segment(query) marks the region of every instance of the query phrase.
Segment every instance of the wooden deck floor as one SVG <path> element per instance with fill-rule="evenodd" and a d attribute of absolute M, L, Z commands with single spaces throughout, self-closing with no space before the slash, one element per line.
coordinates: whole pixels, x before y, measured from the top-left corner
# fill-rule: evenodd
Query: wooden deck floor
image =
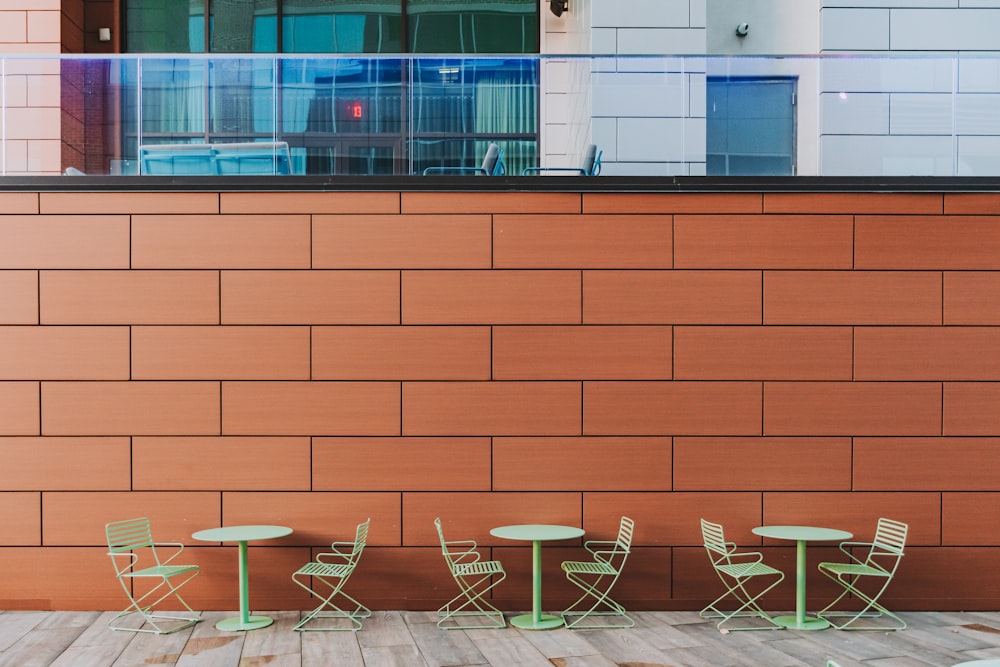
<path fill-rule="evenodd" d="M 904 613 L 910 627 L 902 632 L 778 631 L 722 634 L 691 612 L 636 612 L 637 627 L 627 630 L 555 631 L 483 630 L 439 631 L 433 613 L 388 611 L 376 613 L 360 632 L 295 632 L 290 629 L 299 617 L 299 612 L 275 612 L 276 623 L 267 629 L 229 634 L 215 629 L 215 622 L 233 613 L 205 612 L 204 623 L 172 635 L 160 636 L 111 631 L 105 626 L 110 614 L 97 612 L 0 612 L 0 666 L 117 667 L 135 666 L 294 667 L 708 667 L 744 666 L 763 667 L 823 666 L 832 658 L 845 667 L 941 667 L 975 659 L 1000 658 L 1000 613 Z"/>

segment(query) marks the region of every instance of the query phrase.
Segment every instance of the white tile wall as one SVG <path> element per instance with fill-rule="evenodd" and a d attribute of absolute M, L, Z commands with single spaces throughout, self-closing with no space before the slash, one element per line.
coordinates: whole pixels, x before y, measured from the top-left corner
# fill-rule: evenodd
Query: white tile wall
<path fill-rule="evenodd" d="M 822 119 L 821 126 L 823 134 L 840 134 L 869 135 L 889 134 L 889 95 L 872 93 L 848 93 L 821 93 L 821 109 Z"/>
<path fill-rule="evenodd" d="M 822 26 L 821 31 L 821 39 L 822 49 L 826 51 L 884 51 L 890 47 L 890 11 L 886 9 L 846 9 L 824 9 L 821 13 Z"/>

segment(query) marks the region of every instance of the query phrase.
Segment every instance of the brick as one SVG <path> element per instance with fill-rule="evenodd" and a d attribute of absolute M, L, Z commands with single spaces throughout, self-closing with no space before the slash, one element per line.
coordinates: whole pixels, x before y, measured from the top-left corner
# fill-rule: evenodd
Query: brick
<path fill-rule="evenodd" d="M 852 481 L 852 451 L 850 438 L 679 438 L 674 440 L 674 489 L 681 491 L 707 491 L 718 490 L 735 491 L 850 490 Z M 739 465 L 719 466 L 720 461 L 739 462 Z"/>
<path fill-rule="evenodd" d="M 604 526 L 604 530 L 615 524 L 623 514 L 635 520 L 634 543 L 645 546 L 665 546 L 704 545 L 700 529 L 700 518 L 726 524 L 727 538 L 740 544 L 759 544 L 759 539 L 750 532 L 751 528 L 760 524 L 762 509 L 761 493 L 714 491 L 708 492 L 674 493 L 652 492 L 584 493 L 584 527 L 589 531 L 596 526 Z"/>
<path fill-rule="evenodd" d="M 39 280 L 40 285 L 41 323 L 46 324 L 219 324 L 219 274 L 213 271 L 125 271 L 42 271 Z"/>
<path fill-rule="evenodd" d="M 585 379 L 670 379 L 672 374 L 671 361 L 671 328 L 652 326 L 639 327 L 625 326 L 500 326 L 493 329 L 493 377 L 499 380 L 562 380 Z"/>
<path fill-rule="evenodd" d="M 677 380 L 759 380 L 778 379 L 783 380 L 852 379 L 852 330 L 846 327 L 718 326 L 713 327 L 681 326 L 674 329 L 674 373 Z"/>
<path fill-rule="evenodd" d="M 376 382 L 234 382 L 224 382 L 222 392 L 222 413 L 223 435 L 398 435 L 400 430 L 400 392 L 398 383 Z"/>
<path fill-rule="evenodd" d="M 764 434 L 769 435 L 817 435 L 822 436 L 859 435 L 941 435 L 941 389 L 939 384 L 907 382 L 766 382 L 764 388 Z"/>
<path fill-rule="evenodd" d="M 403 415 L 402 419 L 403 435 L 413 436 L 538 435 L 580 435 L 581 395 L 579 383 L 569 382 L 410 382 L 402 384 Z"/>
<path fill-rule="evenodd" d="M 314 327 L 312 337 L 312 355 L 313 375 L 314 379 L 357 380 L 485 380 L 490 378 L 490 331 L 489 327 L 359 326 Z"/>
<path fill-rule="evenodd" d="M 56 549 L 44 547 L 15 547 L 0 549 L 0 607 L 6 610 L 34 610 L 89 611 L 104 609 L 120 609 L 126 605 L 127 601 L 120 585 L 114 576 L 108 554 L 105 547 L 71 547 Z"/>
<path fill-rule="evenodd" d="M 580 213 L 581 195 L 574 193 L 530 193 L 520 192 L 500 193 L 478 192 L 402 192 L 401 197 L 401 213 L 408 214 L 530 213 Z"/>
<path fill-rule="evenodd" d="M 31 269 L 46 268 L 70 269 L 129 268 L 129 225 L 127 216 L 98 216 L 76 215 L 57 216 L 37 215 L 5 215 L 0 218 L 0 266 L 10 269 L 27 268 Z"/>
<path fill-rule="evenodd" d="M 221 280 L 222 324 L 398 324 L 400 320 L 400 277 L 397 271 L 223 271 Z"/>
<path fill-rule="evenodd" d="M 1000 267 L 1000 227 L 995 216 L 858 216 L 856 221 L 855 266 L 860 269 L 959 270 L 994 270 Z"/>
<path fill-rule="evenodd" d="M 46 437 L 0 437 L 0 460 L 5 461 L 0 473 L 0 488 L 15 491 L 84 490 L 117 490 L 128 489 L 130 484 L 130 461 L 129 440 L 124 438 Z"/>
<path fill-rule="evenodd" d="M 944 385 L 944 402 L 943 435 L 991 436 L 1000 433 L 1000 384 L 992 382 L 949 382 Z"/>
<path fill-rule="evenodd" d="M 583 212 L 588 214 L 601 213 L 659 214 L 701 213 L 724 214 L 758 214 L 762 212 L 762 195 L 757 193 L 595 193 L 588 192 L 583 195 Z"/>
<path fill-rule="evenodd" d="M 489 215 L 382 215 L 360 216 L 338 215 L 318 215 L 313 217 L 313 267 L 318 268 L 491 268 L 491 221 Z"/>
<path fill-rule="evenodd" d="M 997 597 L 1000 593 L 1000 582 L 993 576 L 982 574 L 991 572 L 991 566 L 995 561 L 997 553 L 995 548 L 969 547 L 915 548 L 907 550 L 891 586 L 881 600 L 888 608 L 898 611 L 917 609 L 929 609 L 945 611 L 995 610 Z M 931 577 L 926 576 L 930 571 L 936 574 Z"/>
<path fill-rule="evenodd" d="M 585 324 L 759 324 L 761 320 L 762 289 L 760 272 L 750 271 L 610 271 L 585 271 L 583 281 L 583 315 Z"/>
<path fill-rule="evenodd" d="M 986 327 L 904 327 L 862 327 L 855 331 L 855 377 L 860 380 L 992 380 L 1000 378 L 1000 330 Z"/>
<path fill-rule="evenodd" d="M 219 382 L 43 382 L 42 387 L 42 434 L 47 435 L 214 435 L 219 433 Z"/>
<path fill-rule="evenodd" d="M 486 491 L 491 489 L 492 473 L 491 443 L 489 438 L 419 438 L 405 437 L 325 438 L 313 438 L 312 457 L 312 489 L 318 491 Z"/>
<path fill-rule="evenodd" d="M 918 214 L 933 215 L 942 213 L 943 199 L 942 194 L 932 193 L 894 193 L 874 192 L 826 193 L 822 192 L 798 193 L 764 192 L 764 214 L 875 214 L 908 215 Z"/>
<path fill-rule="evenodd" d="M 499 491 L 538 491 L 557 490 L 612 491 L 661 491 L 671 489 L 671 438 L 607 438 L 557 437 L 553 438 L 495 438 L 493 449 L 493 489 Z"/>
<path fill-rule="evenodd" d="M 0 377 L 13 380 L 66 380 L 87 379 L 126 380 L 129 376 L 129 331 L 127 327 L 84 327 L 0 326 Z"/>
<path fill-rule="evenodd" d="M 257 269 L 310 268 L 310 223 L 307 215 L 250 215 L 228 216 L 184 215 L 136 215 L 132 217 L 132 267 L 143 269 L 178 268 L 191 269 L 220 268 L 252 268 Z"/>
<path fill-rule="evenodd" d="M 862 325 L 893 324 L 904 325 L 941 323 L 942 301 L 941 277 L 939 273 L 926 272 L 812 271 L 769 271 L 764 273 L 764 320 L 766 324 L 805 324 L 822 325 L 853 324 Z"/>
<path fill-rule="evenodd" d="M 852 267 L 853 255 L 852 218 L 848 216 L 761 215 L 757 216 L 699 216 L 677 215 L 674 222 L 674 268 L 848 269 Z"/>
<path fill-rule="evenodd" d="M 402 321 L 407 324 L 537 324 L 580 323 L 581 314 L 580 273 L 575 271 L 432 271 L 404 271 L 402 277 Z"/>
<path fill-rule="evenodd" d="M 501 493 L 479 492 L 443 492 L 437 493 L 409 492 L 403 494 L 402 546 L 441 546 L 433 521 L 440 516 L 446 540 L 476 540 L 480 547 L 499 546 L 512 546 L 512 542 L 491 536 L 489 530 L 498 526 L 526 523 L 552 524 L 582 526 L 581 495 L 577 492 L 521 492 Z M 562 546 L 581 544 L 580 540 L 557 543 Z"/>
<path fill-rule="evenodd" d="M 40 413 L 39 382 L 12 382 L 0 381 L 0 435 L 40 435 Z"/>
<path fill-rule="evenodd" d="M 39 213 L 39 194 L 32 192 L 4 192 L 0 194 L 0 210 L 3 210 L 5 215 L 18 214 L 35 214 Z"/>
<path fill-rule="evenodd" d="M 584 433 L 588 435 L 759 435 L 761 427 L 761 393 L 759 383 L 743 382 L 619 382 L 585 382 L 584 387 Z"/>
<path fill-rule="evenodd" d="M 41 494 L 37 492 L 5 492 L 0 493 L 0 521 L 4 525 L 4 530 L 0 536 L 0 547 L 19 546 L 41 546 L 42 521 L 41 514 Z"/>
<path fill-rule="evenodd" d="M 1000 438 L 891 438 L 857 438 L 854 449 L 854 489 L 863 491 L 988 491 L 1000 487 L 1000 472 L 991 463 L 1000 447 Z"/>
<path fill-rule="evenodd" d="M 136 491 L 95 492 L 53 491 L 43 493 L 44 514 L 42 524 L 43 543 L 48 546 L 107 546 L 105 523 L 137 517 L 149 517 L 154 540 L 167 542 L 179 542 L 189 546 L 203 544 L 191 537 L 193 532 L 218 524 L 220 517 L 220 494 L 216 492 L 187 493 Z"/>
<path fill-rule="evenodd" d="M 1000 493 L 987 491 L 979 492 L 958 491 L 941 493 L 941 546 L 979 546 L 990 547 L 995 546 L 996 541 L 994 532 L 983 527 L 993 525 L 1000 519 Z"/>
<path fill-rule="evenodd" d="M 118 192 L 96 191 L 94 192 L 43 192 L 38 195 L 41 213 L 57 215 L 74 214 L 124 214 L 128 215 L 147 214 L 163 215 L 168 214 L 217 214 L 219 210 L 219 193 L 181 192 Z"/>
<path fill-rule="evenodd" d="M 292 192 L 220 192 L 220 212 L 226 214 L 374 214 L 398 214 L 400 207 L 400 194 L 395 192 Z"/>
<path fill-rule="evenodd" d="M 300 545 L 327 547 L 335 540 L 354 540 L 357 524 L 371 517 L 368 545 L 377 546 L 399 546 L 401 526 L 400 496 L 398 492 L 362 492 L 342 493 L 320 492 L 303 493 L 289 492 L 225 492 L 223 496 L 223 525 L 255 524 L 282 525 L 293 528 L 294 533 L 284 538 L 268 541 L 269 545 Z"/>
<path fill-rule="evenodd" d="M 498 268 L 670 268 L 672 264 L 672 216 L 657 215 L 496 215 L 494 219 L 494 265 Z"/>
<path fill-rule="evenodd" d="M 38 324 L 38 272 L 25 270 L 23 271 L 0 271 L 0 293 L 3 297 L 0 301 L 0 324 Z"/>
<path fill-rule="evenodd" d="M 1000 325 L 1000 274 L 989 272 L 945 272 L 944 277 L 944 325 Z"/>
<path fill-rule="evenodd" d="M 132 378 L 137 379 L 215 379 L 308 380 L 310 372 L 310 332 L 308 327 L 198 326 L 164 326 L 148 327 L 132 327 Z"/>
<path fill-rule="evenodd" d="M 852 532 L 856 541 L 872 541 L 878 518 L 885 517 L 909 524 L 907 545 L 937 546 L 941 539 L 941 498 L 938 492 L 909 493 L 899 492 L 814 492 L 806 486 L 799 492 L 766 493 L 764 497 L 764 523 L 774 525 L 813 525 L 831 527 Z"/>
<path fill-rule="evenodd" d="M 310 486 L 310 441 L 304 437 L 269 438 L 265 437 L 137 437 L 133 439 L 132 466 L 132 488 L 136 490 L 152 490 L 173 491 L 256 490 L 267 491 L 308 490 Z"/>
<path fill-rule="evenodd" d="M 947 215 L 994 215 L 1000 205 L 1000 194 L 988 192 L 945 192 L 943 213 Z"/>
<path fill-rule="evenodd" d="M 440 546 L 433 548 L 414 548 L 368 547 L 363 554 L 363 564 L 356 569 L 348 585 L 352 591 L 357 591 L 360 599 L 372 609 L 398 609 L 427 610 L 436 609 L 457 594 L 459 590 L 444 561 Z M 488 548 L 485 556 L 490 557 Z"/>
<path fill-rule="evenodd" d="M 282 610 L 311 609 L 316 605 L 304 590 L 290 582 L 289 575 L 311 559 L 310 548 L 296 546 L 288 547 L 276 546 L 281 540 L 250 542 L 248 550 L 249 605 L 252 610 Z M 186 549 L 178 561 L 200 565 L 201 573 L 183 590 L 184 598 L 194 609 L 232 610 L 225 617 L 238 616 L 239 599 L 238 548 L 237 543 L 226 543 L 221 546 L 199 546 Z"/>

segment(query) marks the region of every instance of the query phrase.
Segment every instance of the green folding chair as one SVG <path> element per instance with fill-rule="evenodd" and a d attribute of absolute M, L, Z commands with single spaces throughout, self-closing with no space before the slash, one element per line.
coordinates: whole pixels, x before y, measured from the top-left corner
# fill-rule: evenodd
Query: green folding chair
<path fill-rule="evenodd" d="M 201 621 L 201 614 L 196 612 L 183 600 L 178 591 L 200 572 L 199 566 L 170 564 L 185 549 L 182 543 L 153 541 L 149 519 L 144 517 L 106 523 L 106 533 L 109 550 L 117 578 L 128 598 L 130 604 L 108 622 L 110 629 L 157 634 L 169 634 L 191 626 Z M 179 615 L 156 612 L 155 608 L 162 602 L 172 596 L 188 611 Z M 149 581 L 156 582 L 150 588 L 136 597 L 135 586 L 137 581 Z M 134 614 L 143 621 L 139 626 L 122 624 L 123 619 L 130 619 Z M 167 558 L 161 558 L 161 552 L 165 547 L 173 550 Z"/>
<path fill-rule="evenodd" d="M 495 560 L 483 561 L 478 551 L 476 542 L 471 540 L 457 541 L 445 541 L 440 517 L 434 521 L 439 537 L 443 555 L 450 571 L 460 590 L 459 594 L 440 607 L 437 612 L 440 617 L 437 624 L 440 629 L 496 629 L 506 627 L 506 621 L 502 612 L 485 599 L 488 592 L 506 578 L 506 574 L 501 563 Z M 464 617 L 477 617 L 484 619 L 480 625 L 470 625 L 460 621 Z"/>
<path fill-rule="evenodd" d="M 722 525 L 701 519 L 701 528 L 705 547 L 715 571 L 726 588 L 725 592 L 699 612 L 700 617 L 708 619 L 720 619 L 716 626 L 721 630 L 773 630 L 781 627 L 756 602 L 785 578 L 781 571 L 764 564 L 761 552 L 738 552 L 735 543 L 726 542 Z M 738 618 L 758 618 L 764 620 L 768 625 L 729 625 L 730 621 Z M 727 598 L 739 604 L 733 611 L 721 610 L 720 606 Z M 758 577 L 761 584 L 750 584 Z"/>
<path fill-rule="evenodd" d="M 366 545 L 371 518 L 357 525 L 354 541 L 336 541 L 331 544 L 330 551 L 319 553 L 315 560 L 299 568 L 292 576 L 293 581 L 321 601 L 319 605 L 305 615 L 293 629 L 299 631 L 359 631 L 362 627 L 361 620 L 371 616 L 371 610 L 342 590 L 355 568 Z M 349 625 L 337 622 L 305 627 L 311 622 L 318 619 L 349 620 Z M 334 601 L 341 598 L 345 599 L 353 609 L 348 610 L 340 607 Z"/>
<path fill-rule="evenodd" d="M 584 543 L 584 548 L 592 555 L 593 561 L 564 561 L 561 566 L 569 581 L 584 591 L 580 598 L 564 610 L 561 615 L 568 629 L 626 628 L 635 626 L 635 621 L 628 616 L 624 607 L 610 597 L 609 593 L 619 578 L 629 554 L 633 535 L 634 521 L 624 515 L 620 521 L 619 531 L 616 540 L 589 540 Z M 614 617 L 614 621 L 604 622 L 591 620 L 584 621 L 591 617 Z M 582 609 L 590 599 L 594 600 L 588 608 Z"/>
<path fill-rule="evenodd" d="M 908 529 L 908 524 L 879 517 L 873 542 L 842 542 L 839 549 L 849 558 L 849 562 L 822 562 L 817 566 L 821 572 L 843 588 L 842 592 L 829 604 L 816 614 L 827 620 L 836 628 L 844 630 L 901 630 L 906 628 L 906 623 L 898 616 L 887 609 L 878 601 L 892 580 L 903 556 Z M 859 611 L 833 611 L 833 607 L 847 596 L 859 599 L 864 605 Z M 858 622 L 865 618 L 880 618 L 884 616 L 892 619 L 887 623 L 866 624 Z M 867 547 L 864 559 L 854 554 L 854 549 Z"/>

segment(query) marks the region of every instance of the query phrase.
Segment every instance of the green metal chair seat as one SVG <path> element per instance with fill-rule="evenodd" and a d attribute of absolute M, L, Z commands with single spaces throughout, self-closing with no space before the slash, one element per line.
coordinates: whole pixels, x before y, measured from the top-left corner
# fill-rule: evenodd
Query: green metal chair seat
<path fill-rule="evenodd" d="M 783 580 L 784 573 L 764 563 L 761 552 L 739 552 L 735 543 L 725 541 L 724 531 L 721 525 L 701 519 L 701 527 L 704 544 L 714 570 L 726 588 L 725 592 L 700 611 L 699 616 L 708 619 L 720 619 L 716 625 L 719 630 L 733 631 L 738 630 L 772 630 L 781 628 L 758 604 L 759 599 Z M 765 621 L 767 625 L 737 625 L 730 623 L 736 618 L 758 618 Z M 724 610 L 719 607 L 726 599 L 738 603 L 734 610 Z M 763 577 L 763 583 L 749 587 L 756 577 Z"/>
<path fill-rule="evenodd" d="M 630 552 L 635 521 L 623 515 L 620 521 L 618 536 L 615 540 L 590 540 L 584 543 L 584 547 L 593 557 L 593 561 L 564 561 L 561 566 L 568 580 L 584 592 L 580 597 L 561 613 L 567 629 L 627 628 L 635 626 L 635 621 L 630 618 L 622 605 L 610 597 L 610 592 L 620 576 Z M 607 622 L 594 621 L 592 617 L 609 617 Z M 594 600 L 587 609 L 583 608 L 585 601 Z"/>
<path fill-rule="evenodd" d="M 440 517 L 434 520 L 444 558 L 450 572 L 460 589 L 459 593 L 436 611 L 439 617 L 437 624 L 440 629 L 497 629 L 506 627 L 506 621 L 502 612 L 487 600 L 489 592 L 507 577 L 500 561 L 492 560 L 482 560 L 476 542 L 471 540 L 446 541 Z M 483 619 L 478 625 L 469 625 L 459 620 L 465 617 L 479 617 Z"/>
<path fill-rule="evenodd" d="M 836 582 L 843 590 L 833 601 L 816 614 L 827 620 L 836 628 L 844 630 L 901 630 L 906 628 L 906 622 L 882 605 L 879 600 L 893 578 L 903 556 L 908 530 L 908 524 L 885 518 L 878 518 L 874 540 L 870 542 L 847 541 L 840 544 L 840 549 L 848 558 L 848 562 L 821 562 L 817 567 L 826 577 Z M 845 598 L 860 600 L 864 606 L 858 611 L 834 611 L 834 607 Z M 861 619 L 883 617 L 891 619 L 888 623 L 862 624 Z M 855 554 L 855 550 L 864 550 L 864 559 Z M 871 586 L 866 583 L 873 580 L 880 583 Z"/>
<path fill-rule="evenodd" d="M 354 541 L 338 541 L 331 544 L 330 551 L 318 554 L 315 560 L 300 567 L 292 576 L 293 581 L 321 601 L 319 605 L 305 615 L 293 629 L 299 631 L 359 631 L 362 627 L 361 619 L 371 617 L 371 610 L 345 592 L 343 588 L 355 569 L 366 545 L 371 518 L 357 525 Z M 309 624 L 316 619 L 348 620 L 350 624 L 334 623 L 325 625 Z M 353 609 L 343 609 L 334 602 L 341 598 L 349 602 Z"/>
<path fill-rule="evenodd" d="M 764 563 L 755 561 L 747 563 L 736 563 L 728 565 L 719 565 L 717 568 L 718 571 L 731 577 L 738 578 L 768 575 L 782 574 L 780 571 Z"/>
<path fill-rule="evenodd" d="M 480 561 L 466 564 L 456 564 L 454 573 L 458 576 L 465 576 L 481 574 L 499 574 L 504 572 L 501 564 L 497 561 Z"/>
<path fill-rule="evenodd" d="M 145 517 L 106 523 L 106 535 L 109 549 L 108 554 L 112 560 L 118 580 L 128 597 L 129 605 L 108 622 L 110 629 L 158 634 L 169 634 L 191 626 L 201 621 L 201 615 L 193 610 L 178 593 L 179 589 L 193 579 L 201 571 L 198 565 L 169 565 L 184 549 L 183 544 L 176 542 L 155 542 L 152 537 L 150 521 Z M 175 598 L 188 613 L 168 614 L 156 612 L 155 608 L 169 597 Z M 131 581 L 137 578 L 152 578 L 161 580 L 136 598 Z M 143 621 L 138 627 L 121 624 L 122 619 L 130 619 L 134 614 Z M 161 558 L 165 548 L 172 550 L 168 558 Z"/>

